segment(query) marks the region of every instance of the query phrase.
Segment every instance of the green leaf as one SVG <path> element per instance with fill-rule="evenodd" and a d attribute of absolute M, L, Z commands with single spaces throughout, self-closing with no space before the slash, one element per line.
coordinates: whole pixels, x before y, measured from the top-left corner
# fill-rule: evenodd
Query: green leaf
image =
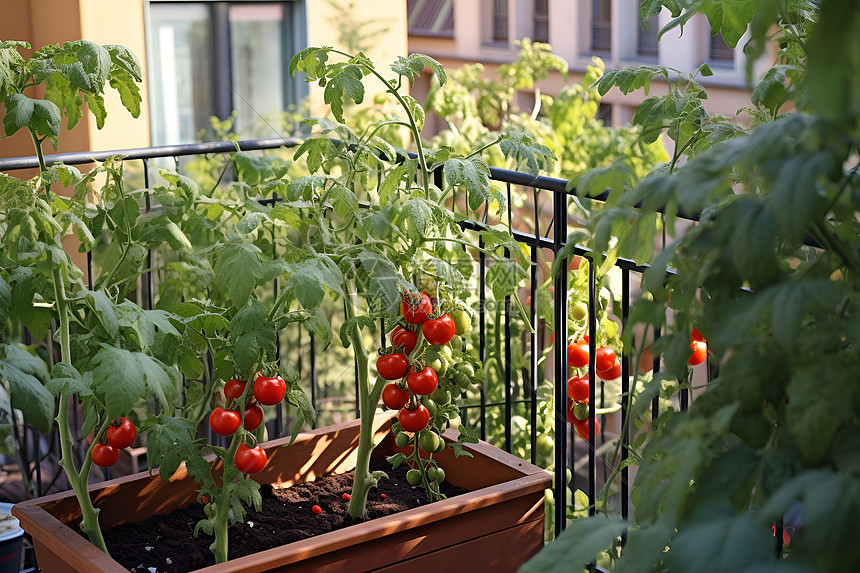
<path fill-rule="evenodd" d="M 415 288 L 403 278 L 389 259 L 373 251 L 363 250 L 359 253 L 360 269 L 368 279 L 366 294 L 369 313 L 379 316 L 397 316 L 400 311 L 401 289 Z"/>
<path fill-rule="evenodd" d="M 315 308 L 321 304 L 325 294 L 326 287 L 337 294 L 344 296 L 342 288 L 343 276 L 337 265 L 327 256 L 317 256 L 295 264 L 289 265 L 290 273 L 286 286 L 293 294 L 305 309 Z"/>
<path fill-rule="evenodd" d="M 230 341 L 233 345 L 233 361 L 239 374 L 250 374 L 254 367 L 267 358 L 275 358 L 277 337 L 274 327 L 268 319 L 266 307 L 257 300 L 252 298 L 248 306 L 237 314 L 231 321 Z"/>
<path fill-rule="evenodd" d="M 124 328 L 134 330 L 142 350 L 149 351 L 155 342 L 156 333 L 162 336 L 169 335 L 179 340 L 180 334 L 170 321 L 171 314 L 162 309 L 144 310 L 129 300 L 125 300 L 116 307 L 119 324 Z"/>
<path fill-rule="evenodd" d="M 345 219 L 349 214 L 357 211 L 359 206 L 358 199 L 353 191 L 341 184 L 336 184 L 330 188 L 329 194 L 333 209 L 338 216 Z"/>
<path fill-rule="evenodd" d="M 160 466 L 160 477 L 166 481 L 172 476 L 184 461 L 198 459 L 202 462 L 202 457 L 195 454 L 195 443 L 204 441 L 194 439 L 196 425 L 193 420 L 164 415 L 156 417 L 150 417 L 144 425 L 147 438 L 147 456 L 151 463 L 150 468 L 156 465 Z M 190 474 L 200 481 L 209 471 L 209 464 L 204 462 L 202 468 L 199 463 L 189 463 L 188 468 Z"/>
<path fill-rule="evenodd" d="M 50 380 L 46 385 L 46 389 L 54 396 L 62 395 L 66 396 L 71 395 L 87 396 L 92 395 L 92 390 L 75 367 L 70 364 L 63 362 L 58 362 L 52 367 Z"/>
<path fill-rule="evenodd" d="M 331 326 L 325 312 L 322 307 L 317 307 L 308 312 L 308 316 L 304 319 L 302 323 L 306 330 L 314 336 L 320 341 L 322 350 L 326 350 L 333 338 L 333 332 Z"/>
<path fill-rule="evenodd" d="M 293 157 L 296 162 L 303 155 L 307 153 L 306 163 L 310 173 L 314 173 L 321 167 L 323 167 L 324 172 L 328 173 L 329 169 L 328 165 L 331 158 L 336 157 L 339 152 L 335 143 L 326 137 L 317 137 L 304 141 L 297 149 Z M 289 197 L 291 196 L 290 188 L 288 185 L 287 192 Z"/>
<path fill-rule="evenodd" d="M 401 215 L 406 222 L 405 229 L 409 236 L 415 239 L 426 236 L 433 222 L 434 216 L 434 205 L 425 199 L 419 197 L 417 198 L 409 199 L 402 207 Z"/>
<path fill-rule="evenodd" d="M 328 57 L 329 47 L 309 47 L 298 52 L 291 60 L 289 67 L 289 72 L 291 77 L 295 77 L 295 72 L 300 71 L 306 74 L 306 81 L 313 81 L 324 77 L 326 68 L 326 64 Z"/>
<path fill-rule="evenodd" d="M 309 175 L 300 177 L 289 182 L 286 189 L 286 201 L 293 202 L 300 200 L 309 201 L 313 198 L 314 190 L 322 187 L 325 182 L 325 178 L 315 175 Z M 330 145 L 332 142 L 325 137 L 318 140 L 308 140 L 311 141 L 327 141 Z M 315 168 L 310 171 L 315 171 Z"/>
<path fill-rule="evenodd" d="M 419 132 L 422 131 L 425 123 L 426 115 L 425 111 L 419 102 L 409 95 L 405 93 L 402 97 L 414 121 Z"/>
<path fill-rule="evenodd" d="M 546 546 L 534 557 L 519 569 L 519 573 L 560 573 L 580 570 L 596 562 L 597 555 L 616 543 L 617 538 L 623 534 L 628 526 L 627 522 L 617 517 L 594 516 L 573 521 L 555 540 Z"/>
<path fill-rule="evenodd" d="M 405 177 L 407 173 L 407 166 L 401 163 L 389 171 L 379 186 L 379 201 L 380 205 L 387 205 L 396 197 L 396 193 L 400 189 Z"/>
<path fill-rule="evenodd" d="M 285 398 L 288 403 L 298 408 L 300 415 L 300 419 L 293 422 L 293 429 L 290 444 L 294 441 L 302 427 L 302 423 L 299 423 L 300 420 L 309 427 L 313 428 L 316 420 L 314 409 L 307 395 L 302 388 L 297 378 L 291 382 L 289 377 L 284 378 L 288 382 L 288 386 Z"/>
<path fill-rule="evenodd" d="M 456 186 L 462 186 L 467 190 L 469 206 L 473 211 L 480 208 L 481 204 L 489 198 L 491 193 L 490 174 L 488 167 L 480 158 L 474 157 L 470 159 L 449 158 L 445 163 L 443 170 L 445 178 L 449 185 Z"/>
<path fill-rule="evenodd" d="M 107 295 L 103 289 L 96 291 L 87 291 L 85 298 L 89 307 L 95 314 L 104 328 L 109 337 L 116 338 L 119 331 L 119 326 L 116 314 L 116 307 L 113 301 Z"/>
<path fill-rule="evenodd" d="M 66 113 L 67 119 L 67 129 L 72 129 L 82 117 L 83 113 L 81 108 L 83 101 L 77 90 L 73 89 L 68 78 L 60 73 L 55 73 L 48 78 L 45 83 L 46 92 L 45 95 L 46 99 L 56 104 L 58 108 Z"/>
<path fill-rule="evenodd" d="M 165 410 L 172 411 L 178 391 L 179 382 L 175 372 L 155 358 L 139 352 L 133 352 L 123 349 L 103 344 L 93 359 L 93 391 L 105 405 L 107 418 L 111 419 L 126 415 L 141 401 L 148 397 L 155 397 Z"/>
<path fill-rule="evenodd" d="M 43 361 L 20 347 L 3 343 L 0 347 L 0 378 L 8 383 L 12 407 L 22 412 L 25 421 L 37 428 L 40 432 L 47 434 L 51 429 L 54 413 L 54 400 L 51 394 L 42 383 L 49 379 L 47 367 Z"/>
<path fill-rule="evenodd" d="M 225 292 L 229 294 L 230 299 L 235 307 L 242 308 L 247 304 L 252 292 L 256 288 L 257 279 L 262 273 L 262 266 L 261 261 L 262 251 L 255 245 L 234 234 L 217 247 L 214 267 L 216 284 Z"/>
<path fill-rule="evenodd" d="M 519 170 L 524 167 L 531 175 L 539 175 L 549 170 L 556 158 L 552 151 L 547 147 L 537 142 L 525 132 L 509 130 L 502 134 L 499 146 L 504 155 L 514 161 L 515 169 Z"/>
<path fill-rule="evenodd" d="M 271 179 L 275 177 L 275 173 L 272 166 L 272 159 L 264 157 L 259 157 L 242 152 L 237 152 L 232 155 L 232 159 L 235 165 L 240 180 L 252 186 L 258 185 L 263 181 Z"/>
<path fill-rule="evenodd" d="M 414 53 L 406 57 L 398 56 L 397 60 L 391 64 L 391 69 L 396 73 L 409 79 L 410 85 L 414 85 L 415 78 L 421 74 L 425 68 L 430 68 L 434 73 L 440 85 L 444 85 L 447 80 L 447 76 L 442 65 L 437 61 L 431 57 L 420 53 Z"/>
<path fill-rule="evenodd" d="M 0 275 L 0 333 L 2 333 L 6 326 L 6 324 L 10 314 L 12 302 L 12 291 L 10 285 Z"/>
<path fill-rule="evenodd" d="M 2 41 L 0 44 L 0 97 L 12 89 L 18 73 L 25 63 L 23 58 L 18 51 L 19 46 L 29 50 L 31 44 L 21 41 Z"/>
<path fill-rule="evenodd" d="M 488 268 L 486 275 L 486 282 L 491 289 L 496 300 L 501 301 L 506 296 L 515 294 L 518 289 L 521 282 L 527 278 L 527 273 L 518 262 L 510 259 L 500 259 Z"/>
<path fill-rule="evenodd" d="M 52 135 L 58 137 L 61 118 L 61 113 L 57 105 L 50 101 L 44 100 L 32 99 L 22 94 L 12 94 L 7 96 L 5 100 L 6 114 L 3 121 L 6 135 L 10 136 L 25 127 L 33 129 L 37 135 L 44 137 Z"/>
<path fill-rule="evenodd" d="M 346 64 L 331 67 L 327 72 L 328 80 L 324 92 L 324 100 L 330 107 L 335 118 L 340 122 L 344 122 L 343 111 L 343 97 L 348 97 L 358 104 L 362 102 L 364 98 L 365 89 L 362 81 L 363 75 L 361 68 L 354 64 Z"/>
<path fill-rule="evenodd" d="M 613 86 L 617 86 L 620 91 L 624 94 L 628 94 L 638 89 L 643 89 L 647 97 L 653 76 L 665 73 L 665 69 L 652 66 L 641 66 L 639 67 L 625 68 L 608 71 L 594 84 L 601 96 L 605 96 Z"/>
<path fill-rule="evenodd" d="M 142 80 L 142 69 L 137 57 L 125 47 L 117 45 L 105 45 L 104 47 L 110 53 L 112 64 L 109 85 L 119 93 L 121 102 L 134 118 L 138 118 L 141 112 L 141 106 L 142 98 L 139 84 Z"/>

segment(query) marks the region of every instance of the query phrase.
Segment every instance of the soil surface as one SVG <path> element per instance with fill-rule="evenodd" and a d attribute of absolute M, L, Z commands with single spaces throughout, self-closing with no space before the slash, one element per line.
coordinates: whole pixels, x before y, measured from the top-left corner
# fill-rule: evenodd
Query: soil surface
<path fill-rule="evenodd" d="M 262 511 L 248 510 L 243 524 L 234 525 L 229 532 L 229 559 L 236 558 L 349 526 L 354 523 L 347 513 L 348 501 L 341 496 L 351 493 L 353 472 L 327 476 L 285 489 L 274 490 L 268 486 L 260 487 L 263 500 Z M 209 548 L 213 538 L 202 533 L 195 539 L 192 533 L 198 521 L 204 518 L 202 505 L 196 503 L 166 515 L 154 516 L 140 523 L 128 523 L 105 530 L 104 535 L 111 556 L 130 571 L 137 573 L 185 573 L 214 564 L 214 558 Z M 428 504 L 425 490 L 407 485 L 405 464 L 394 470 L 384 459 L 372 461 L 371 469 L 385 471 L 390 478 L 380 480 L 378 487 L 370 491 L 367 506 L 368 519 L 373 519 Z M 443 482 L 442 493 L 449 497 L 463 493 L 462 489 Z M 323 512 L 316 514 L 312 510 L 313 505 L 319 505 Z"/>

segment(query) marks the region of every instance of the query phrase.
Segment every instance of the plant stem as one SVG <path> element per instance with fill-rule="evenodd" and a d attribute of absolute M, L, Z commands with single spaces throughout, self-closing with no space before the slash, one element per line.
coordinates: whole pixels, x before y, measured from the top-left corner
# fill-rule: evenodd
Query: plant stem
<path fill-rule="evenodd" d="M 61 459 L 59 463 L 63 468 L 74 491 L 79 504 L 82 516 L 80 528 L 95 546 L 105 553 L 109 554 L 99 525 L 98 518 L 99 509 L 95 508 L 89 495 L 87 488 L 89 473 L 91 466 L 89 454 L 80 472 L 76 471 L 71 447 L 73 439 L 71 434 L 68 411 L 70 406 L 70 397 L 61 398 L 57 419 L 61 449 Z M 55 295 L 59 321 L 61 360 L 71 365 L 69 312 L 65 298 L 65 283 L 60 269 L 54 267 L 53 274 Z M 95 436 L 97 440 L 104 431 L 104 424 L 102 428 Z"/>
<path fill-rule="evenodd" d="M 373 423 L 375 411 L 385 384 L 380 384 L 381 377 L 371 389 L 369 385 L 368 362 L 369 357 L 363 342 L 358 324 L 353 322 L 349 335 L 353 347 L 358 373 L 358 389 L 360 404 L 360 430 L 353 487 L 348 508 L 349 515 L 355 520 L 364 519 L 366 512 L 366 502 L 370 489 L 377 485 L 377 478 L 372 475 L 369 468 L 371 454 L 374 446 L 373 439 Z M 349 281 L 344 281 L 346 320 L 353 318 L 356 314 Z"/>

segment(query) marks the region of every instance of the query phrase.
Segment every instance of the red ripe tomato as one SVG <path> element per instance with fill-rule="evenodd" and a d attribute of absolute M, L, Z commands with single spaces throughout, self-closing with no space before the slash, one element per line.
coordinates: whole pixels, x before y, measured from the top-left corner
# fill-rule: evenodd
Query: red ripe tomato
<path fill-rule="evenodd" d="M 595 368 L 597 372 L 606 371 L 613 367 L 617 359 L 615 352 L 609 346 L 602 346 L 596 350 L 595 363 Z"/>
<path fill-rule="evenodd" d="M 567 397 L 575 402 L 586 402 L 589 398 L 589 382 L 588 375 L 583 376 L 574 376 L 568 379 L 567 384 Z"/>
<path fill-rule="evenodd" d="M 244 391 L 246 386 L 246 382 L 241 381 L 234 379 L 225 382 L 224 391 L 225 398 L 228 402 L 240 398 Z"/>
<path fill-rule="evenodd" d="M 243 473 L 251 474 L 259 472 L 265 466 L 267 459 L 266 452 L 258 445 L 253 448 L 248 448 L 245 444 L 240 444 L 234 456 L 234 462 L 237 468 Z"/>
<path fill-rule="evenodd" d="M 279 376 L 269 378 L 258 374 L 253 387 L 253 392 L 256 399 L 260 404 L 267 405 L 275 405 L 281 402 L 285 396 L 286 388 L 285 381 Z"/>
<path fill-rule="evenodd" d="M 389 383 L 383 390 L 382 395 L 382 399 L 385 406 L 392 410 L 395 410 L 403 408 L 409 400 L 409 392 L 399 387 L 397 384 Z"/>
<path fill-rule="evenodd" d="M 411 392 L 417 395 L 429 395 L 435 390 L 438 384 L 438 379 L 436 373 L 432 368 L 427 366 L 422 371 L 418 372 L 413 369 L 409 374 L 407 378 L 407 383 Z"/>
<path fill-rule="evenodd" d="M 580 339 L 577 343 L 578 344 L 583 344 L 588 345 L 589 343 L 589 336 L 586 332 Z"/>
<path fill-rule="evenodd" d="M 101 467 L 109 467 L 114 465 L 118 460 L 120 450 L 117 448 L 108 444 L 99 443 L 94 445 L 91 451 L 91 460 L 97 465 Z"/>
<path fill-rule="evenodd" d="M 621 365 L 619 361 L 616 361 L 614 365 L 610 369 L 603 371 L 597 371 L 596 376 L 602 380 L 607 381 L 616 379 L 620 377 L 622 372 L 621 369 Z"/>
<path fill-rule="evenodd" d="M 259 427 L 263 420 L 264 416 L 263 409 L 257 404 L 252 404 L 245 409 L 243 421 L 243 427 L 250 432 Z"/>
<path fill-rule="evenodd" d="M 702 334 L 698 331 L 696 327 L 692 327 L 691 340 L 703 341 L 705 340 Z"/>
<path fill-rule="evenodd" d="M 425 406 L 419 404 L 417 408 L 413 410 L 405 409 L 401 409 L 398 419 L 404 431 L 411 432 L 417 432 L 422 430 L 429 424 L 430 415 Z"/>
<path fill-rule="evenodd" d="M 453 337 L 456 331 L 456 326 L 453 319 L 447 313 L 436 319 L 427 321 L 423 324 L 422 329 L 425 338 L 430 344 L 437 345 L 447 344 Z"/>
<path fill-rule="evenodd" d="M 587 344 L 575 343 L 577 344 L 569 344 L 567 348 L 568 366 L 579 368 L 587 366 L 589 358 L 589 349 Z"/>
<path fill-rule="evenodd" d="M 417 342 L 417 337 L 416 333 L 410 330 L 397 326 L 392 332 L 390 339 L 393 346 L 398 347 L 402 347 L 404 353 L 407 355 L 411 354 L 415 347 Z"/>
<path fill-rule="evenodd" d="M 137 434 L 135 426 L 128 418 L 120 417 L 110 423 L 107 429 L 106 434 L 108 445 L 118 449 L 122 449 L 130 446 L 134 441 Z"/>
<path fill-rule="evenodd" d="M 574 428 L 576 432 L 582 439 L 587 440 L 589 439 L 590 427 L 590 422 L 588 418 L 584 420 L 576 420 L 573 422 Z M 595 437 L 599 434 L 600 430 L 600 423 L 596 416 L 593 420 L 595 425 Z"/>
<path fill-rule="evenodd" d="M 428 320 L 428 316 L 432 311 L 432 303 L 429 296 L 422 292 L 418 301 L 413 300 L 409 304 L 405 299 L 401 303 L 401 312 L 406 322 L 412 324 L 422 324 Z"/>
<path fill-rule="evenodd" d="M 707 346 L 706 342 L 699 340 L 691 340 L 690 346 L 692 353 L 688 360 L 688 365 L 695 366 L 704 362 L 707 356 Z"/>
<path fill-rule="evenodd" d="M 241 423 L 241 417 L 238 412 L 217 407 L 211 412 L 209 420 L 209 425 L 215 433 L 221 436 L 228 436 L 234 434 L 238 429 Z"/>
<path fill-rule="evenodd" d="M 379 356 L 376 363 L 377 369 L 381 378 L 388 380 L 395 380 L 403 378 L 409 371 L 409 363 L 406 355 L 402 353 L 393 353 Z"/>

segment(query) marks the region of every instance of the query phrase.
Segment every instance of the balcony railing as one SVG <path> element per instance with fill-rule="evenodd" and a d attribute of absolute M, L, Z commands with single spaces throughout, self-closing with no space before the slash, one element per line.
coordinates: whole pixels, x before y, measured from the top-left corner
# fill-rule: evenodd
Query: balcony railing
<path fill-rule="evenodd" d="M 623 518 L 629 515 L 629 469 L 625 461 L 632 436 L 624 429 L 620 436 L 620 459 L 610 461 L 599 453 L 597 443 L 607 444 L 607 428 L 588 440 L 578 438 L 566 420 L 568 364 L 566 351 L 543 353 L 547 345 L 538 327 L 516 339 L 511 333 L 518 318 L 512 308 L 511 297 L 506 297 L 501 303 L 502 326 L 495 324 L 504 357 L 503 400 L 490 401 L 486 387 L 481 388 L 478 397 L 462 407 L 462 414 L 478 424 L 482 438 L 488 439 L 488 412 L 495 408 L 502 409 L 503 435 L 495 439 L 497 446 L 511 452 L 515 429 L 512 421 L 516 411 L 526 410 L 528 417 L 528 439 L 531 462 L 537 461 L 539 387 L 541 383 L 539 356 L 545 355 L 551 367 L 545 370 L 545 378 L 553 385 L 555 442 L 554 467 L 557 475 L 563 476 L 579 460 L 571 486 L 587 493 L 590 512 L 594 512 L 596 497 L 607 476 L 620 466 L 621 487 L 616 501 Z M 538 300 L 538 289 L 543 277 L 540 271 L 540 251 L 553 260 L 567 245 L 571 205 L 576 192 L 565 189 L 569 181 L 491 167 L 491 180 L 503 187 L 510 206 L 513 198 L 527 196 L 524 205 L 531 206 L 532 229 L 522 230 L 522 220 L 513 226 L 511 209 L 507 211 L 508 225 L 516 241 L 528 249 L 531 263 L 525 290 L 534 302 Z M 240 149 L 245 151 L 295 147 L 301 141 L 297 139 L 274 138 L 233 142 L 219 142 L 97 152 L 71 153 L 45 156 L 46 163 L 85 164 L 119 155 L 128 163 L 142 161 L 144 188 L 150 188 L 154 159 L 174 158 L 178 166 L 180 157 L 227 153 Z M 41 464 L 57 447 L 56 436 L 41 436 L 31 427 L 15 428 L 15 437 L 20 445 L 24 468 L 28 467 L 38 495 L 49 493 L 60 472 L 52 471 L 53 481 L 47 481 Z M 568 272 L 559 272 L 554 279 L 552 302 L 556 341 L 568 341 Z M 486 357 L 488 349 L 488 294 L 485 281 L 486 257 L 480 253 L 478 260 L 478 324 L 480 357 Z M 619 259 L 616 264 L 621 276 L 621 324 L 626 325 L 633 290 L 644 268 L 630 260 Z M 315 405 L 328 390 L 320 386 L 317 353 L 313 336 L 305 334 L 309 350 L 305 364 L 297 357 Z M 597 281 L 594 266 L 590 264 L 588 278 L 588 332 L 597 332 Z M 621 393 L 624 398 L 631 390 L 633 364 L 627 351 L 621 354 Z M 0 159 L 0 171 L 12 171 L 38 167 L 37 158 Z M 589 404 L 594 405 L 603 384 L 596 384 L 594 363 L 596 336 L 590 338 L 590 389 Z M 154 288 L 152 273 L 146 273 L 138 286 L 143 306 L 152 309 Z M 275 419 L 267 424 L 270 435 L 281 435 L 288 431 L 290 421 L 284 409 L 278 409 Z M 564 528 L 568 516 L 566 504 L 556 502 L 554 519 L 556 534 Z M 556 479 L 554 500 L 568 500 L 566 480 Z M 483 209 L 483 220 L 468 220 L 461 223 L 464 229 L 477 229 L 487 224 L 488 209 Z M 514 372 L 512 356 L 517 352 L 528 357 L 527 367 Z M 690 390 L 681 390 L 676 408 L 686 409 L 691 398 Z M 538 326 L 537 304 L 528 304 L 529 323 Z M 571 252 L 577 256 L 589 255 L 587 248 L 574 246 Z M 621 420 L 628 416 L 627 399 L 621 399 Z M 652 418 L 659 416 L 659 400 L 655 397 L 652 407 Z M 659 358 L 650 366 L 655 373 L 661 368 Z M 88 254 L 88 276 L 92 276 L 92 255 Z M 443 184 L 441 171 L 436 174 L 438 186 Z M 156 209 L 147 202 L 145 210 Z"/>

